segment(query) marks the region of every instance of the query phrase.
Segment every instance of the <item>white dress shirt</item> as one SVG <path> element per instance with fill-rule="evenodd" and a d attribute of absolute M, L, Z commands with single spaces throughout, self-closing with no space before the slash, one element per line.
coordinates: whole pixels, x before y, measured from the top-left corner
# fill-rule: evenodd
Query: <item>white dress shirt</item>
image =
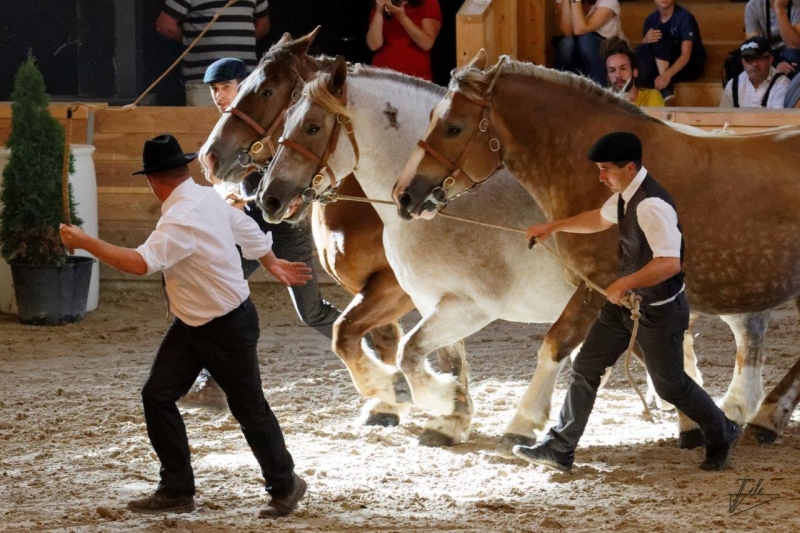
<path fill-rule="evenodd" d="M 766 92 L 773 78 L 779 72 L 772 66 L 770 72 L 766 80 L 757 87 L 752 84 L 746 72 L 742 72 L 739 76 L 738 81 L 738 99 L 740 108 L 761 108 L 761 103 Z M 790 84 L 789 80 L 786 76 L 782 76 L 775 83 L 770 93 L 766 107 L 770 109 L 783 109 L 785 97 Z M 730 80 L 726 86 L 720 103 L 720 107 L 734 107 L 732 86 L 733 80 Z"/>
<path fill-rule="evenodd" d="M 175 188 L 162 206 L 162 214 L 154 231 L 137 250 L 147 265 L 147 274 L 162 270 L 164 275 L 172 313 L 190 326 L 200 326 L 237 308 L 249 295 L 249 287 L 243 276 L 240 257 L 235 245 L 242 247 L 242 255 L 247 259 L 258 259 L 270 252 L 272 244 L 271 233 L 264 234 L 255 222 L 242 211 L 230 206 L 210 187 L 203 187 L 188 179 Z"/>
<path fill-rule="evenodd" d="M 680 257 L 680 252 L 682 236 L 678 228 L 678 219 L 676 211 L 670 205 L 660 198 L 646 198 L 638 204 L 636 212 L 639 225 L 643 231 L 654 257 Z M 621 194 L 625 205 L 624 209 L 627 210 L 627 204 L 639 187 L 647 174 L 647 170 L 643 166 L 633 180 Z M 601 217 L 617 225 L 617 211 L 619 192 L 607 200 L 601 209 Z"/>

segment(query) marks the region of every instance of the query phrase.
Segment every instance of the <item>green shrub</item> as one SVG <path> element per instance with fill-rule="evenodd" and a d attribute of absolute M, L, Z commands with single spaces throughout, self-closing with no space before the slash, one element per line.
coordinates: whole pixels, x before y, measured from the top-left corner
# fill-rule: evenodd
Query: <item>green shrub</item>
<path fill-rule="evenodd" d="M 60 123 L 49 113 L 44 81 L 33 57 L 29 56 L 16 73 L 12 95 L 12 131 L 7 144 L 12 153 L 3 174 L 0 221 L 0 240 L 3 257 L 10 263 L 45 265 L 62 265 L 66 259 L 66 252 L 59 236 L 58 227 L 64 220 L 62 204 L 62 175 L 65 132 Z M 71 185 L 69 191 L 71 218 L 74 225 L 83 223 L 76 217 Z M 74 158 L 70 153 L 69 170 L 74 173 Z"/>

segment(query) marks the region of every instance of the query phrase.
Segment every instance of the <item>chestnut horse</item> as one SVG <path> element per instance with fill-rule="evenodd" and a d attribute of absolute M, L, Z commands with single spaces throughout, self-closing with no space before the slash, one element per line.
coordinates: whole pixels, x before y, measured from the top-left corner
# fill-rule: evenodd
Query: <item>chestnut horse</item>
<path fill-rule="evenodd" d="M 321 264 L 328 274 L 355 297 L 333 325 L 332 349 L 345 363 L 359 392 L 366 397 L 374 397 L 373 386 L 364 379 L 370 366 L 383 365 L 394 368 L 398 342 L 402 333 L 397 320 L 414 308 L 412 301 L 399 285 L 386 258 L 382 241 L 382 224 L 374 209 L 367 203 L 316 205 L 311 216 L 312 230 Z M 323 66 L 323 62 L 307 56 L 307 52 L 318 29 L 295 41 L 287 34 L 266 53 L 255 70 L 243 81 L 229 111 L 221 117 L 200 152 L 199 157 L 209 181 L 241 182 L 248 173 L 268 163 L 271 151 L 282 130 L 283 114 L 302 84 Z M 394 405 L 372 401 L 365 406 L 366 424 L 396 425 L 408 409 L 408 402 Z M 453 367 L 460 358 L 458 346 L 444 349 L 439 353 L 441 365 Z M 349 176 L 342 181 L 342 191 L 354 196 L 364 196 L 356 180 Z M 369 331 L 380 361 L 365 352 L 361 341 Z M 407 391 L 396 390 L 398 396 L 411 398 Z M 286 217 L 289 221 L 298 222 L 300 217 Z"/>
<path fill-rule="evenodd" d="M 467 337 L 495 319 L 523 322 L 554 322 L 567 305 L 570 317 L 579 317 L 577 322 L 556 321 L 543 340 L 534 377 L 501 440 L 498 452 L 508 456 L 514 444 L 535 442 L 534 426 L 540 428 L 548 421 L 551 397 L 560 364 L 583 339 L 603 299 L 566 280 L 561 264 L 543 250 L 528 251 L 524 239 L 509 231 L 442 219 L 408 224 L 396 215 L 393 204 L 375 206 L 384 223 L 384 246 L 401 286 L 409 293 L 424 318 L 402 338 L 397 361 L 401 372 L 381 379 L 385 384 L 408 380 L 415 404 L 441 414 L 425 430 L 431 441 L 438 432 L 440 444 L 453 444 L 467 439 L 472 415 L 466 380 L 466 360 L 458 380 L 431 371 L 424 359 L 434 349 Z M 326 195 L 336 176 L 346 174 L 357 167 L 353 172 L 369 198 L 388 200 L 395 180 L 427 123 L 429 110 L 444 96 L 443 88 L 394 72 L 358 66 L 349 74 L 343 60 L 337 60 L 330 74 L 321 74 L 306 85 L 301 99 L 288 111 L 281 144 L 259 189 L 258 199 L 268 220 L 279 220 L 294 209 L 300 196 Z M 544 218 L 536 204 L 506 171 L 487 187 L 455 205 L 455 213 L 506 226 L 521 227 Z M 390 387 L 378 393 L 388 403 L 399 402 Z"/>
<path fill-rule="evenodd" d="M 472 63 L 454 74 L 447 97 L 435 108 L 429 128 L 395 186 L 394 198 L 401 214 L 408 217 L 441 205 L 459 193 L 487 180 L 499 163 L 513 172 L 551 221 L 600 207 L 611 193 L 597 178 L 597 169 L 584 155 L 599 137 L 612 131 L 632 131 L 644 141 L 644 165 L 676 200 L 686 242 L 686 290 L 694 311 L 718 315 L 734 330 L 737 348 L 734 378 L 720 405 L 730 419 L 748 423 L 761 442 L 772 442 L 785 425 L 800 397 L 800 360 L 763 402 L 761 351 L 770 308 L 800 296 L 800 179 L 800 128 L 784 127 L 754 134 L 715 134 L 654 119 L 617 95 L 581 77 L 511 60 L 484 71 L 485 55 L 478 54 Z M 562 257 L 603 287 L 615 280 L 617 235 L 612 231 L 592 236 L 558 233 L 554 240 Z"/>

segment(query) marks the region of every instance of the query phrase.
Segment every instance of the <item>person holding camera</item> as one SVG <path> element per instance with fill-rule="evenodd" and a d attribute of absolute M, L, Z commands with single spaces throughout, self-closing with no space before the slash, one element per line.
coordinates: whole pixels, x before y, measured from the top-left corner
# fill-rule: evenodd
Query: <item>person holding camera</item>
<path fill-rule="evenodd" d="M 430 51 L 434 44 L 441 28 L 442 16 L 438 0 L 375 0 L 375 6 L 371 13 L 369 28 L 366 39 L 367 44 L 371 50 L 376 52 L 372 61 L 372 66 L 390 69 L 433 82 Z"/>

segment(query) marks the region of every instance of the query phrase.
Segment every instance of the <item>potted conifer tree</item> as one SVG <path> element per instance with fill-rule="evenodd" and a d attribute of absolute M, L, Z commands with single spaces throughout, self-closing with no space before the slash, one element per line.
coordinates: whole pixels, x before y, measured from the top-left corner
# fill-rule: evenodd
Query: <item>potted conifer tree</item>
<path fill-rule="evenodd" d="M 12 130 L 6 146 L 12 152 L 3 173 L 2 201 L 3 207 L 0 217 L 0 242 L 3 256 L 11 267 L 20 320 L 25 324 L 58 325 L 77 321 L 85 316 L 93 258 L 68 256 L 59 235 L 59 224 L 64 221 L 62 177 L 65 139 L 64 127 L 49 113 L 48 101 L 43 78 L 33 58 L 29 56 L 17 71 L 12 94 Z M 75 213 L 71 187 L 68 189 L 72 223 L 81 224 Z M 70 153 L 69 166 L 73 171 L 73 158 Z"/>

